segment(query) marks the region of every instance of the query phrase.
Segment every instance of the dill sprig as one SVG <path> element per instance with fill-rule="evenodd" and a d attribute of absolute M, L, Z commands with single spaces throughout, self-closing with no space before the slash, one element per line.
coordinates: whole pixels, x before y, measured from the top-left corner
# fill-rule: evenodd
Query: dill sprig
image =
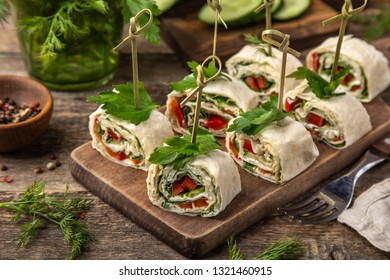
<path fill-rule="evenodd" d="M 5 0 L 0 0 L 0 23 L 2 23 L 3 19 L 4 21 L 7 14 L 8 10 L 8 8 L 7 1 Z"/>
<path fill-rule="evenodd" d="M 44 190 L 47 183 L 40 181 L 36 181 L 28 187 L 21 197 L 12 201 L 0 203 L 0 208 L 16 212 L 11 221 L 17 223 L 21 223 L 21 231 L 18 237 L 18 245 L 23 246 L 36 236 L 39 230 L 42 230 L 47 223 L 51 223 L 57 225 L 63 233 L 65 242 L 71 246 L 71 251 L 68 259 L 74 259 L 86 249 L 89 244 L 95 240 L 94 235 L 89 231 L 88 226 L 78 217 L 83 213 L 90 208 L 91 200 L 88 200 L 77 194 L 70 196 L 68 185 L 62 197 L 55 195 L 46 196 Z"/>
<path fill-rule="evenodd" d="M 30 2 L 29 6 L 32 11 L 31 15 L 17 21 L 17 26 L 18 30 L 25 32 L 29 35 L 29 37 L 42 39 L 40 57 L 45 64 L 55 61 L 57 55 L 66 51 L 69 45 L 74 45 L 81 44 L 80 39 L 91 37 L 91 41 L 96 37 L 94 33 L 102 32 L 105 24 L 100 18 L 114 12 L 112 7 L 120 5 L 124 22 L 129 22 L 130 18 L 136 15 L 141 9 L 146 8 L 150 9 L 153 15 L 153 21 L 151 25 L 142 35 L 153 44 L 158 45 L 160 37 L 159 21 L 158 17 L 161 13 L 154 0 L 117 0 L 113 1 L 103 0 L 71 0 L 53 1 L 35 0 Z M 4 20 L 9 9 L 7 4 L 7 0 L 0 0 L 0 23 Z M 115 32 L 112 30 L 108 30 L 106 36 L 106 42 L 98 42 L 101 44 L 106 43 L 114 46 L 119 42 L 114 42 L 110 34 Z M 149 19 L 144 16 L 139 19 L 141 26 Z"/>
<path fill-rule="evenodd" d="M 302 254 L 304 249 L 303 244 L 299 238 L 295 237 L 288 240 L 284 235 L 281 238 L 269 245 L 267 249 L 257 256 L 252 259 L 257 260 L 291 260 L 296 259 Z M 232 234 L 227 240 L 229 255 L 230 260 L 244 260 L 244 257 L 237 245 L 236 240 Z"/>
<path fill-rule="evenodd" d="M 356 15 L 357 16 L 352 17 L 352 21 L 358 24 L 363 26 L 363 36 L 366 40 L 371 41 L 378 39 L 382 37 L 390 31 L 390 3 L 384 3 L 378 6 L 378 8 L 370 11 L 371 13 L 368 12 Z"/>
<path fill-rule="evenodd" d="M 244 257 L 237 245 L 237 243 L 233 235 L 230 235 L 227 241 L 228 246 L 229 250 L 229 259 L 232 260 L 244 260 Z"/>
<path fill-rule="evenodd" d="M 290 260 L 297 259 L 303 252 L 303 246 L 302 241 L 295 237 L 290 239 L 287 239 L 283 236 L 275 242 L 270 245 L 263 253 L 262 253 L 253 259 L 258 260 Z"/>
<path fill-rule="evenodd" d="M 273 54 L 269 52 L 268 44 L 261 39 L 255 34 L 253 34 L 247 33 L 249 34 L 244 34 L 244 38 L 247 43 L 254 46 L 257 50 L 267 56 L 273 56 Z"/>

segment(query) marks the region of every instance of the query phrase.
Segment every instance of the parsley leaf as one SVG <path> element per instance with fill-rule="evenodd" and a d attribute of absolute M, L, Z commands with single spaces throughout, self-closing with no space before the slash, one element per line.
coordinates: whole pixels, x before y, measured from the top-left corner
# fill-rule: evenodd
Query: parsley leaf
<path fill-rule="evenodd" d="M 139 97 L 140 105 L 138 109 L 135 109 L 134 104 L 133 84 L 129 83 L 121 85 L 114 86 L 114 90 L 117 92 L 111 91 L 104 91 L 99 93 L 99 97 L 95 96 L 92 96 L 87 99 L 89 101 L 95 102 L 99 104 L 103 104 L 102 108 L 107 111 L 107 113 L 124 120 L 130 121 L 132 123 L 136 125 L 140 124 L 142 122 L 147 120 L 152 110 L 159 107 L 159 105 L 155 104 L 145 89 L 143 83 L 139 81 Z"/>
<path fill-rule="evenodd" d="M 196 81 L 198 73 L 197 72 L 196 68 L 197 68 L 199 64 L 195 61 L 190 61 L 192 62 L 187 62 L 187 64 L 191 70 L 192 74 L 186 76 L 183 80 L 176 82 L 172 82 L 168 84 L 171 89 L 180 92 L 197 87 L 197 83 Z M 217 68 L 214 60 L 213 60 L 209 62 L 208 66 L 204 66 L 203 69 L 204 74 L 206 78 L 206 79 L 211 77 L 215 75 L 218 71 L 218 68 Z"/>
<path fill-rule="evenodd" d="M 198 129 L 196 143 L 191 143 L 191 135 L 183 135 L 182 137 L 176 136 L 171 137 L 166 139 L 164 142 L 166 146 L 159 147 L 154 150 L 149 159 L 150 163 L 165 165 L 171 165 L 176 170 L 183 168 L 188 162 L 196 156 L 207 153 L 215 149 L 219 149 L 221 146 L 217 141 L 212 134 L 202 129 Z"/>
<path fill-rule="evenodd" d="M 156 45 L 160 44 L 159 43 L 159 36 L 160 32 L 159 27 L 160 22 L 157 17 L 162 13 L 158 8 L 154 0 L 121 0 L 122 6 L 122 13 L 124 18 L 126 22 L 129 22 L 131 17 L 135 16 L 138 12 L 145 8 L 147 8 L 152 12 L 153 16 L 153 21 L 150 27 L 145 30 L 142 34 L 147 40 Z M 144 26 L 149 19 L 146 15 L 142 15 L 139 19 L 140 26 Z"/>
<path fill-rule="evenodd" d="M 337 96 L 344 95 L 346 92 L 334 92 L 340 84 L 348 74 L 351 68 L 349 65 L 345 67 L 335 75 L 333 80 L 329 82 L 327 81 L 318 74 L 311 70 L 305 67 L 298 67 L 298 70 L 294 72 L 287 76 L 289 78 L 302 79 L 306 79 L 313 93 L 319 98 L 324 99 L 328 99 L 332 97 Z"/>
<path fill-rule="evenodd" d="M 282 120 L 290 114 L 278 109 L 277 104 L 279 99 L 275 96 L 271 96 L 270 100 L 266 102 L 261 106 L 240 114 L 240 116 L 234 120 L 227 130 L 227 131 L 232 132 L 230 131 L 239 132 L 243 132 L 248 135 L 254 135 L 261 131 L 272 123 L 276 121 Z"/>

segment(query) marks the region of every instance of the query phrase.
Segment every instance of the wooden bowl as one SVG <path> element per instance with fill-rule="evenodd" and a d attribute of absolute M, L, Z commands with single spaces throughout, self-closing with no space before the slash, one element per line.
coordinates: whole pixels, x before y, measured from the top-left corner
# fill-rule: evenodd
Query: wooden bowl
<path fill-rule="evenodd" d="M 28 145 L 41 136 L 48 125 L 51 118 L 53 107 L 53 101 L 51 93 L 45 86 L 36 81 L 26 77 L 10 75 L 0 75 L 0 98 L 3 99 L 8 97 L 16 102 L 19 106 L 35 104 L 35 102 L 39 102 L 41 110 L 38 114 L 31 118 L 17 123 L 0 124 L 0 152 L 9 152 L 16 151 Z"/>

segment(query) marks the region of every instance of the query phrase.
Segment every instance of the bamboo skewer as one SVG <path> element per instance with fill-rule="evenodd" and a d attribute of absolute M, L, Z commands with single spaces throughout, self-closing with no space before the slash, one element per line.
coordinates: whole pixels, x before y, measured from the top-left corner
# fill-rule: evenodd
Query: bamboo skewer
<path fill-rule="evenodd" d="M 274 1 L 275 0 L 264 0 L 264 2 L 262 5 L 255 9 L 255 12 L 258 13 L 265 9 L 266 19 L 266 30 L 272 29 L 272 24 L 271 11 L 271 7 Z M 272 54 L 272 46 L 269 42 L 268 44 L 268 52 L 271 56 Z M 269 36 L 272 38 L 272 35 Z"/>
<path fill-rule="evenodd" d="M 135 15 L 135 16 L 130 19 L 129 36 L 122 40 L 123 41 L 112 50 L 117 51 L 123 47 L 126 42 L 129 38 L 131 42 L 132 56 L 133 81 L 134 97 L 134 105 L 135 109 L 139 109 L 139 89 L 138 66 L 137 43 L 136 41 L 139 35 L 147 29 L 151 25 L 153 18 L 152 12 L 148 9 L 142 9 L 142 10 Z M 141 27 L 139 23 L 139 18 L 145 14 L 149 14 L 149 19 L 145 25 Z"/>
<path fill-rule="evenodd" d="M 262 39 L 266 42 L 276 47 L 283 52 L 282 61 L 282 66 L 280 80 L 280 86 L 278 100 L 278 109 L 283 111 L 283 100 L 284 90 L 285 74 L 287 59 L 287 53 L 290 53 L 296 57 L 300 57 L 301 53 L 289 47 L 290 41 L 290 35 L 286 34 L 274 29 L 269 29 L 271 30 L 266 30 L 262 32 Z M 282 39 L 281 42 L 274 40 L 272 35 L 273 35 Z"/>
<path fill-rule="evenodd" d="M 348 19 L 353 15 L 361 12 L 365 7 L 367 3 L 367 0 L 364 0 L 364 3 L 360 7 L 353 9 L 352 5 L 351 0 L 345 0 L 345 2 L 343 6 L 342 7 L 341 14 L 335 16 L 331 18 L 324 21 L 323 22 L 324 27 L 326 25 L 331 24 L 339 20 L 341 20 L 339 32 L 339 36 L 336 48 L 334 60 L 331 73 L 331 81 L 333 81 L 335 76 L 337 73 L 338 62 L 340 54 L 340 52 L 346 28 Z"/>

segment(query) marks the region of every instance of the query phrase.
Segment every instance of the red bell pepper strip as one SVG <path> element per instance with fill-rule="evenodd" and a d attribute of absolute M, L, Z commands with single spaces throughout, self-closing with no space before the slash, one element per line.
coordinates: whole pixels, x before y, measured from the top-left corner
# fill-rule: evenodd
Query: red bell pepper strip
<path fill-rule="evenodd" d="M 260 90 L 261 89 L 265 89 L 267 88 L 266 81 L 264 76 L 260 75 L 256 80 L 257 84 Z"/>
<path fill-rule="evenodd" d="M 230 140 L 229 143 L 229 148 L 230 150 L 233 154 L 235 158 L 238 158 L 238 151 L 236 147 L 233 143 L 233 140 Z"/>
<path fill-rule="evenodd" d="M 170 105 L 173 111 L 174 112 L 180 126 L 183 127 L 184 125 L 184 115 L 182 109 L 178 100 L 179 99 L 173 98 L 170 103 Z"/>
<path fill-rule="evenodd" d="M 251 144 L 250 140 L 248 139 L 244 139 L 243 148 L 248 151 L 252 153 L 252 154 L 256 154 L 255 153 Z"/>
<path fill-rule="evenodd" d="M 206 121 L 204 125 L 209 128 L 215 130 L 221 130 L 226 128 L 227 127 L 227 123 L 222 117 L 215 115 L 211 115 L 209 119 Z"/>
<path fill-rule="evenodd" d="M 255 78 L 252 76 L 248 76 L 250 77 L 246 77 L 245 80 L 246 83 L 252 90 L 259 91 L 260 89 Z"/>
<path fill-rule="evenodd" d="M 113 132 L 109 127 L 107 131 L 109 135 L 109 136 L 114 139 L 118 142 L 122 141 L 121 140 L 121 136 L 120 138 L 115 132 Z"/>
<path fill-rule="evenodd" d="M 295 109 L 295 107 L 299 104 L 303 102 L 303 100 L 299 98 L 294 99 L 294 100 L 288 97 L 289 98 L 286 98 L 284 106 L 284 110 L 287 112 L 289 112 Z"/>
<path fill-rule="evenodd" d="M 317 126 L 320 127 L 324 126 L 326 123 L 326 119 L 325 119 L 320 116 L 313 113 L 310 113 L 307 118 L 307 122 L 308 122 Z"/>
<path fill-rule="evenodd" d="M 319 57 L 317 53 L 313 53 L 312 56 L 313 65 L 312 63 L 313 70 L 314 72 L 318 72 L 319 68 Z"/>

